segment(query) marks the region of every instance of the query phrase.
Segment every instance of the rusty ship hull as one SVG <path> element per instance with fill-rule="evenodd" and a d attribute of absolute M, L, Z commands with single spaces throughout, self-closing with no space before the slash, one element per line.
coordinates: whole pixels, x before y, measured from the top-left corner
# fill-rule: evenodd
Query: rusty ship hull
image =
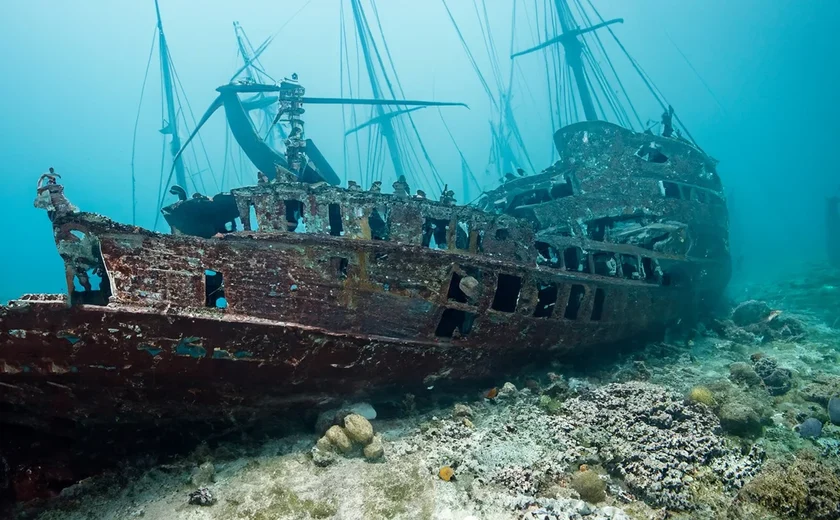
<path fill-rule="evenodd" d="M 58 185 L 38 189 L 42 204 L 51 214 L 58 249 L 66 265 L 69 295 L 27 295 L 0 310 L 0 400 L 4 421 L 34 425 L 59 418 L 97 422 L 213 417 L 324 402 L 385 388 L 415 388 L 488 377 L 546 355 L 572 357 L 597 355 L 624 342 L 695 316 L 715 303 L 729 279 L 728 220 L 722 188 L 711 158 L 684 141 L 636 133 L 608 123 L 592 122 L 566 126 L 554 136 L 562 160 L 541 173 L 506 183 L 472 207 L 388 194 L 301 183 L 269 183 L 235 190 L 223 198 L 183 201 L 165 210 L 174 234 L 159 234 L 72 209 Z M 217 211 L 228 228 L 196 231 Z M 102 278 L 96 287 L 88 275 Z"/>

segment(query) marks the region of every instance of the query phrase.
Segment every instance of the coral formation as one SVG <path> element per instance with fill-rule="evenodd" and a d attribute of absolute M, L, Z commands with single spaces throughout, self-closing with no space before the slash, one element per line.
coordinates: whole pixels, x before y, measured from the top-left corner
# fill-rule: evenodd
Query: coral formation
<path fill-rule="evenodd" d="M 701 403 L 707 406 L 711 407 L 716 404 L 713 393 L 707 387 L 701 386 L 697 386 L 692 388 L 688 395 L 688 399 L 695 402 Z"/>
<path fill-rule="evenodd" d="M 691 509 L 693 505 L 688 487 L 693 480 L 692 474 L 700 465 L 709 464 L 716 458 L 726 456 L 737 458 L 736 453 L 727 447 L 723 439 L 714 434 L 720 423 L 707 407 L 691 403 L 686 404 L 679 396 L 665 388 L 647 383 L 631 382 L 605 386 L 564 403 L 564 411 L 569 418 L 597 449 L 607 466 L 622 476 L 630 489 L 658 505 L 674 509 Z M 739 463 L 745 467 L 753 464 L 743 457 Z"/>
<path fill-rule="evenodd" d="M 741 492 L 744 497 L 761 505 L 777 514 L 790 518 L 805 518 L 817 520 L 835 520 L 840 518 L 840 473 L 836 467 L 831 467 L 820 462 L 808 453 L 799 455 L 792 463 L 770 462 L 752 481 L 745 485 Z"/>
<path fill-rule="evenodd" d="M 782 395 L 788 392 L 792 386 L 792 374 L 789 369 L 778 367 L 778 362 L 773 358 L 764 356 L 755 361 L 754 369 L 757 374 L 762 380 L 769 393 L 775 396 Z"/>
<path fill-rule="evenodd" d="M 584 470 L 573 474 L 570 481 L 570 485 L 580 496 L 584 500 L 591 503 L 595 503 L 603 501 L 606 497 L 606 484 L 595 471 L 589 470 Z"/>
<path fill-rule="evenodd" d="M 211 506 L 215 504 L 217 500 L 213 495 L 209 489 L 205 487 L 202 487 L 190 493 L 188 499 L 189 504 L 203 506 Z"/>
<path fill-rule="evenodd" d="M 730 364 L 730 374 L 729 379 L 736 384 L 742 384 L 748 387 L 753 387 L 762 384 L 762 380 L 755 371 L 752 366 L 744 362 L 738 362 Z"/>

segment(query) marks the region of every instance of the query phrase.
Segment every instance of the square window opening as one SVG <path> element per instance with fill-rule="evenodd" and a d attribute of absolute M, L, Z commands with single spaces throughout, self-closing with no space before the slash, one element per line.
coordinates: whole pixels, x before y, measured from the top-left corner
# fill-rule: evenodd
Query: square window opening
<path fill-rule="evenodd" d="M 584 272 L 588 270 L 588 259 L 580 247 L 569 247 L 564 250 L 564 263 L 566 271 L 571 271 Z"/>
<path fill-rule="evenodd" d="M 460 284 L 463 278 L 459 273 L 453 272 L 451 277 L 447 296 L 449 300 L 453 300 L 462 303 L 467 303 L 467 296 L 460 287 Z"/>
<path fill-rule="evenodd" d="M 71 305 L 82 304 L 105 306 L 108 304 L 111 293 L 110 281 L 103 267 L 98 267 L 87 269 L 80 268 L 76 270 L 73 279 L 73 287 L 70 295 Z"/>
<path fill-rule="evenodd" d="M 450 221 L 443 219 L 435 219 L 428 216 L 425 220 L 423 228 L 423 237 L 422 246 L 434 249 L 447 249 L 447 244 L 448 229 Z"/>
<path fill-rule="evenodd" d="M 330 232 L 330 235 L 335 236 L 341 236 L 344 234 L 341 208 L 340 204 L 335 203 L 331 203 L 328 207 Z"/>
<path fill-rule="evenodd" d="M 658 265 L 656 261 L 648 257 L 643 257 L 642 261 L 642 265 L 644 272 L 644 277 L 645 281 L 655 283 L 657 280 L 657 275 Z"/>
<path fill-rule="evenodd" d="M 380 240 L 385 241 L 389 240 L 389 227 L 387 209 L 380 212 L 378 208 L 374 208 L 371 212 L 368 218 L 368 222 L 371 233 L 371 240 Z"/>
<path fill-rule="evenodd" d="M 464 221 L 458 221 L 456 228 L 456 249 L 463 250 L 468 250 L 470 245 L 470 237 L 469 232 L 468 223 Z"/>
<path fill-rule="evenodd" d="M 562 198 L 574 195 L 573 187 L 570 179 L 566 178 L 564 183 L 558 183 L 553 185 L 551 189 L 550 194 L 551 198 L 554 199 Z"/>
<path fill-rule="evenodd" d="M 578 316 L 586 291 L 585 286 L 578 284 L 574 284 L 571 288 L 568 301 L 564 314 L 565 319 L 576 320 Z"/>
<path fill-rule="evenodd" d="M 555 307 L 558 294 L 558 288 L 557 284 L 551 283 L 547 284 L 539 283 L 538 285 L 537 304 L 533 316 L 536 317 L 551 317 Z"/>
<path fill-rule="evenodd" d="M 561 266 L 560 259 L 556 249 L 548 243 L 538 241 L 534 243 L 538 253 L 537 258 L 537 265 L 550 267 L 553 268 L 560 268 Z"/>
<path fill-rule="evenodd" d="M 521 289 L 521 278 L 517 276 L 499 273 L 496 291 L 491 308 L 503 312 L 515 312 Z"/>
<path fill-rule="evenodd" d="M 616 276 L 617 272 L 617 262 L 613 253 L 594 253 L 593 259 L 595 274 L 606 276 Z"/>
<path fill-rule="evenodd" d="M 304 204 L 298 200 L 284 200 L 285 212 L 285 216 L 287 223 L 287 229 L 291 232 L 305 232 L 305 225 L 303 224 Z"/>
<path fill-rule="evenodd" d="M 503 241 L 508 239 L 510 235 L 510 233 L 508 229 L 496 229 L 495 234 L 496 240 Z"/>
<path fill-rule="evenodd" d="M 212 308 L 218 308 L 223 309 L 227 307 L 227 301 L 225 297 L 223 276 L 222 273 L 209 269 L 205 271 L 205 307 Z"/>
<path fill-rule="evenodd" d="M 330 264 L 334 272 L 339 280 L 343 280 L 347 278 L 348 263 L 348 259 L 343 257 L 330 257 Z"/>
<path fill-rule="evenodd" d="M 634 280 L 639 280 L 641 277 L 638 260 L 637 256 L 622 254 L 621 257 L 622 277 Z"/>
<path fill-rule="evenodd" d="M 594 299 L 594 303 L 592 313 L 590 317 L 591 321 L 599 321 L 602 319 L 605 300 L 605 292 L 602 288 L 597 288 L 595 292 Z"/>
<path fill-rule="evenodd" d="M 468 335 L 473 325 L 476 315 L 462 310 L 454 309 L 445 309 L 435 332 L 435 337 L 451 338 L 456 337 L 464 337 Z"/>
<path fill-rule="evenodd" d="M 255 207 L 252 201 L 249 205 L 249 223 L 248 230 L 253 231 L 259 231 L 259 224 Z"/>
<path fill-rule="evenodd" d="M 666 181 L 662 181 L 665 197 L 668 198 L 681 199 L 681 194 L 679 185 L 673 182 Z"/>

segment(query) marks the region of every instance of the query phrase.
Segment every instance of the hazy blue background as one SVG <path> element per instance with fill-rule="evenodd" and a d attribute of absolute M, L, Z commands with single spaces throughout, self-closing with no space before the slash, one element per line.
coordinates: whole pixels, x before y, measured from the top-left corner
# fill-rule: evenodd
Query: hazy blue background
<path fill-rule="evenodd" d="M 605 18 L 624 17 L 627 23 L 615 28 L 625 45 L 657 83 L 703 148 L 721 161 L 719 169 L 731 199 L 733 256 L 745 255 L 745 273 L 754 278 L 801 268 L 824 257 L 824 197 L 840 185 L 837 162 L 838 125 L 836 20 L 840 17 L 840 2 L 833 0 L 594 1 Z M 130 223 L 130 158 L 137 103 L 155 23 L 153 0 L 7 1 L 0 4 L 3 27 L 0 37 L 0 86 L 3 190 L 0 194 L 4 241 L 0 258 L 0 301 L 28 292 L 63 292 L 63 272 L 46 215 L 32 207 L 37 177 L 51 165 L 62 173 L 67 195 L 78 207 Z M 466 101 L 472 110 L 446 113 L 448 122 L 474 170 L 483 173 L 489 149 L 489 105 L 438 0 L 386 0 L 377 4 L 407 97 Z M 302 0 L 252 0 L 204 2 L 160 0 L 172 57 L 197 117 L 215 98 L 214 88 L 226 82 L 238 65 L 231 21 L 240 21 L 255 45 L 283 25 L 306 2 Z M 339 95 L 339 0 L 313 0 L 283 31 L 261 61 L 276 79 L 296 71 L 311 95 Z M 153 61 L 137 144 L 138 225 L 150 226 L 154 218 L 160 159 L 160 96 L 157 64 Z M 543 60 L 537 54 L 520 59 L 524 77 L 533 76 L 535 104 L 521 95 L 515 104 L 519 121 L 537 167 L 550 165 L 552 129 L 546 111 Z M 341 108 L 314 107 L 307 112 L 307 131 L 338 170 L 342 164 Z M 416 113 L 417 122 L 446 180 L 460 187 L 460 163 L 435 111 Z M 471 0 L 448 1 L 484 70 L 489 73 Z M 499 53 L 507 54 L 510 31 L 510 2 L 488 1 Z M 204 133 L 213 160 L 221 162 L 224 140 L 223 118 L 219 114 Z M 660 111 L 639 82 L 627 80 L 643 118 L 658 119 Z M 670 43 L 667 34 L 674 39 L 714 91 L 723 108 L 716 103 Z M 522 49 L 537 43 L 525 23 L 519 25 L 516 48 Z M 520 0 L 523 7 L 535 8 L 533 0 Z"/>

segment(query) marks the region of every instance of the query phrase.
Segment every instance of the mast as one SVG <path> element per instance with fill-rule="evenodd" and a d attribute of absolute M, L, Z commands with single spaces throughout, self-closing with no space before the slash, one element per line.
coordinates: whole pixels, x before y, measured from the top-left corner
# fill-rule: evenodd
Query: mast
<path fill-rule="evenodd" d="M 374 99 L 382 99 L 382 95 L 377 80 L 368 44 L 366 26 L 363 26 L 363 22 L 361 18 L 361 6 L 359 0 L 352 0 L 353 15 L 360 43 L 361 48 L 363 52 L 365 64 Z M 375 107 L 379 121 L 380 132 L 387 144 L 394 169 L 395 174 L 397 178 L 404 174 L 402 163 L 393 126 L 390 118 L 385 110 L 384 106 L 379 105 Z"/>
<path fill-rule="evenodd" d="M 555 0 L 555 4 L 564 37 L 561 42 L 565 50 L 566 59 L 573 72 L 586 119 L 590 121 L 598 119 L 590 92 L 588 87 L 581 57 L 583 47 L 578 38 L 579 30 L 565 0 Z"/>
<path fill-rule="evenodd" d="M 579 40 L 579 36 L 616 23 L 623 23 L 623 19 L 619 18 L 609 20 L 581 29 L 576 23 L 566 0 L 554 0 L 562 30 L 560 35 L 529 49 L 511 54 L 512 59 L 525 54 L 531 53 L 557 43 L 562 44 L 565 50 L 566 61 L 572 69 L 579 95 L 586 119 L 590 121 L 598 120 L 593 100 L 592 94 L 589 89 L 582 59 L 582 54 L 585 44 Z"/>
<path fill-rule="evenodd" d="M 161 129 L 161 133 L 171 135 L 170 151 L 173 158 L 177 184 L 185 189 L 188 189 L 185 171 L 182 159 L 178 153 L 181 148 L 180 138 L 178 133 L 177 116 L 174 99 L 174 91 L 172 83 L 171 62 L 170 64 L 168 47 L 163 29 L 158 2 L 158 0 L 155 0 L 155 6 L 157 18 L 157 24 L 159 35 L 159 50 L 167 112 L 168 121 L 165 127 Z"/>

